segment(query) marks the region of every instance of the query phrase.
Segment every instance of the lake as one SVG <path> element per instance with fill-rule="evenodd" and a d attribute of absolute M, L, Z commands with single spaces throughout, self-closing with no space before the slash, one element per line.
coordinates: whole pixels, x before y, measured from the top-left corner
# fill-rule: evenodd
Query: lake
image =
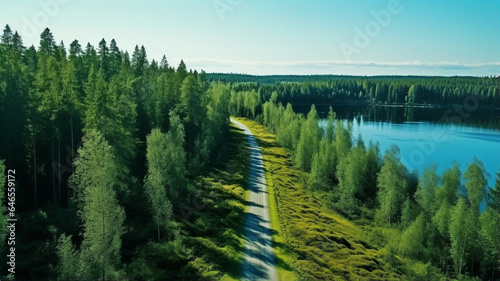
<path fill-rule="evenodd" d="M 442 118 L 446 114 L 446 109 L 415 108 L 416 109 L 400 108 L 366 107 L 355 108 L 333 107 L 337 114 L 337 118 L 353 122 L 353 134 L 355 138 L 361 133 L 366 145 L 370 141 L 379 142 L 382 153 L 394 144 L 400 147 L 402 162 L 411 170 L 416 169 L 421 173 L 423 169 L 433 163 L 438 164 L 438 174 L 452 166 L 454 160 L 457 160 L 463 173 L 475 157 L 483 162 L 489 175 L 488 181 L 490 188 L 494 186 L 496 175 L 500 170 L 500 113 L 490 110 L 485 110 L 481 112 L 472 112 L 468 115 L 462 114 L 464 118 Z M 317 107 L 321 117 L 325 117 L 328 108 Z M 456 123 L 445 122 L 451 120 Z M 458 113 L 452 116 L 461 116 Z"/>

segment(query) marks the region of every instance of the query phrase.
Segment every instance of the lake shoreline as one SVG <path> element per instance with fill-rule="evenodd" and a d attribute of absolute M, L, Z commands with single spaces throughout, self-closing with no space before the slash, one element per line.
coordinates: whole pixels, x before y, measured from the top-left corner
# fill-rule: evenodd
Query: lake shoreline
<path fill-rule="evenodd" d="M 385 104 L 369 102 L 349 101 L 345 102 L 325 103 L 291 103 L 293 107 L 301 107 L 315 105 L 316 107 L 339 106 L 346 106 L 361 107 L 370 106 L 375 107 L 396 108 L 414 108 L 437 109 L 453 109 L 457 104 L 442 105 L 438 104 L 411 104 L 413 105 L 405 104 Z M 477 109 L 494 110 L 499 110 L 500 112 L 500 107 L 486 106 L 478 106 Z"/>
<path fill-rule="evenodd" d="M 441 173 L 456 161 L 460 164 L 462 172 L 476 156 L 484 164 L 489 175 L 488 182 L 489 187 L 493 187 L 496 179 L 495 174 L 500 169 L 500 141 L 500 129 L 485 128 L 463 124 L 439 124 L 423 122 L 417 118 L 409 122 L 395 125 L 388 120 L 373 121 L 361 118 L 358 122 L 353 122 L 353 136 L 361 136 L 366 145 L 368 142 L 379 143 L 382 154 L 394 144 L 400 148 L 403 164 L 411 171 L 415 169 L 421 174 L 426 168 L 433 164 L 438 164 L 438 172 Z M 327 119 L 321 118 L 320 123 L 325 126 Z M 350 120 L 341 118 L 339 120 Z"/>

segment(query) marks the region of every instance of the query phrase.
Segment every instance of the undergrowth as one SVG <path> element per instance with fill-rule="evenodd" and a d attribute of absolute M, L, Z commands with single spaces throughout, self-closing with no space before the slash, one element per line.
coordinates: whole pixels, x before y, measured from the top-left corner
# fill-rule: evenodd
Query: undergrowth
<path fill-rule="evenodd" d="M 231 127 L 228 138 L 217 159 L 214 159 L 209 170 L 191 180 L 186 192 L 187 200 L 174 208 L 176 223 L 171 226 L 179 230 L 176 238 L 166 242 L 157 243 L 152 241 L 136 249 L 136 258 L 129 266 L 127 271 L 134 280 L 167 280 L 189 280 L 239 280 L 243 249 L 243 230 L 245 214 L 245 201 L 247 173 L 249 165 L 249 154 L 246 139 L 239 129 Z"/>
<path fill-rule="evenodd" d="M 301 182 L 302 173 L 294 167 L 290 154 L 276 143 L 275 136 L 268 132 L 266 128 L 255 122 L 241 118 L 237 120 L 248 126 L 259 142 L 262 151 L 269 184 L 277 206 L 272 215 L 279 217 L 279 226 L 285 242 L 290 248 L 292 259 L 292 265 L 296 269 L 299 280 L 401 280 L 401 273 L 394 269 L 383 257 L 388 253 L 385 249 L 378 249 L 369 243 L 368 236 L 366 232 L 341 216 L 332 212 L 325 207 L 321 199 L 315 197 L 307 191 Z"/>

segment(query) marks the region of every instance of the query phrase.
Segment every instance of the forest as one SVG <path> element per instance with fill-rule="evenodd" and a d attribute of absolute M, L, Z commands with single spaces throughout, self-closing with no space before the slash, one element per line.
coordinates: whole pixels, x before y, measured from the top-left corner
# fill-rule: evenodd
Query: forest
<path fill-rule="evenodd" d="M 496 185 L 489 190 L 484 165 L 476 157 L 462 175 L 457 163 L 442 174 L 436 174 L 437 165 L 430 165 L 421 175 L 409 170 L 402 164 L 399 148 L 395 146 L 381 155 L 378 143 L 365 144 L 361 137 L 355 138 L 352 134 L 352 124 L 336 120 L 334 111 L 330 111 L 326 131 L 318 125 L 318 114 L 313 105 L 306 118 L 294 112 L 290 103 L 286 108 L 268 101 L 263 106 L 262 122 L 272 131 L 276 133 L 276 141 L 291 152 L 295 166 L 303 172 L 302 181 L 309 191 L 321 198 L 330 209 L 369 229 L 371 242 L 375 245 L 388 251 L 387 260 L 392 260 L 394 266 L 403 263 L 407 274 L 434 278 L 442 274 L 446 276 L 480 276 L 482 280 L 494 280 L 499 275 L 500 243 L 500 177 L 496 176 Z M 487 200 L 487 207 L 481 211 L 480 203 Z M 425 268 L 423 275 L 420 266 Z"/>
<path fill-rule="evenodd" d="M 136 276 L 142 275 L 131 268 L 125 273 L 123 263 L 147 272 L 147 266 L 133 265 L 133 258 L 147 253 L 154 255 L 150 248 L 157 244 L 184 252 L 179 227 L 174 216 L 181 217 L 181 206 L 200 191 L 194 186 L 198 175 L 205 171 L 216 157 L 229 132 L 229 87 L 220 83 L 208 83 L 204 72 L 188 71 L 183 61 L 175 68 L 169 65 L 165 57 L 160 61 L 148 60 L 145 48 L 137 46 L 132 54 L 121 51 L 113 39 L 108 43 L 103 39 L 96 48 L 89 43 L 84 47 L 75 39 L 66 50 L 64 43 L 57 44 L 50 30 L 46 29 L 41 35 L 39 47 L 25 47 L 20 36 L 7 25 L 3 31 L 0 47 L 0 154 L 3 169 L 16 169 L 16 212 L 20 222 L 17 231 L 17 280 L 41 280 L 45 279 L 76 280 L 116 279 L 123 275 Z M 2 241 L 5 237 L 6 213 L 2 212 Z M 7 249 L 7 244 L 3 242 L 0 250 L 3 256 Z M 1 263 L 2 274 L 7 272 L 7 263 Z M 193 259 L 194 254 L 185 259 Z"/>
<path fill-rule="evenodd" d="M 326 127 L 319 126 L 319 115 L 314 104 L 318 99 L 325 103 L 361 99 L 387 104 L 394 100 L 390 98 L 395 89 L 403 89 L 399 100 L 404 100 L 407 106 L 411 106 L 413 101 L 428 101 L 432 105 L 446 104 L 451 105 L 465 99 L 474 99 L 487 110 L 497 110 L 500 80 L 496 78 L 406 78 L 389 79 L 383 78 L 338 78 L 332 81 L 304 82 L 286 82 L 270 84 L 255 82 L 236 82 L 232 84 L 230 113 L 257 120 L 276 135 L 276 142 L 291 152 L 294 164 L 303 173 L 301 179 L 304 186 L 324 202 L 333 211 L 369 229 L 371 243 L 388 251 L 387 260 L 392 260 L 395 267 L 402 263 L 404 273 L 422 278 L 438 278 L 440 274 L 459 278 L 476 276 L 484 280 L 497 280 L 500 271 L 500 178 L 497 172 L 495 186 L 488 187 L 488 174 L 480 159 L 475 158 L 462 175 L 457 162 L 442 174 L 437 174 L 437 165 L 431 165 L 421 174 L 407 169 L 402 163 L 399 148 L 395 146 L 382 154 L 378 143 L 365 143 L 361 136 L 353 136 L 352 123 L 338 120 L 331 106 Z M 313 104 L 307 116 L 294 112 L 293 105 Z M 415 98 L 415 93 L 434 97 Z M 486 208 L 481 208 L 481 202 L 487 202 Z M 452 118 L 443 121 L 453 122 Z"/>
<path fill-rule="evenodd" d="M 213 74 L 189 70 L 183 60 L 177 67 L 169 65 L 165 55 L 160 61 L 149 60 L 144 46 L 136 46 L 132 54 L 120 49 L 116 41 L 102 39 L 96 47 L 74 40 L 67 48 L 63 42 L 58 43 L 48 27 L 40 36 L 39 46 L 24 46 L 21 36 L 7 25 L 0 41 L 0 194 L 5 206 L 7 202 L 5 171 L 16 168 L 17 262 L 15 280 L 184 280 L 237 280 L 241 248 L 240 226 L 244 216 L 245 170 L 248 166 L 243 138 L 230 125 L 230 116 L 244 117 L 262 124 L 275 135 L 277 144 L 289 152 L 306 193 L 321 200 L 331 212 L 342 216 L 369 233 L 369 247 L 384 250 L 384 260 L 398 275 L 410 278 L 474 277 L 496 281 L 500 276 L 500 182 L 497 174 L 495 187 L 488 187 L 484 165 L 476 158 L 462 175 L 456 164 L 439 175 L 433 165 L 420 175 L 408 170 L 401 162 L 397 146 L 382 154 L 377 143 L 367 143 L 352 134 L 352 125 L 339 120 L 331 108 L 325 129 L 321 128 L 315 104 L 359 103 L 363 104 L 446 107 L 473 96 L 478 108 L 496 111 L 500 105 L 500 79 L 493 77 L 414 77 L 294 76 L 260 77 L 231 74 Z M 309 271 L 299 259 L 304 255 L 287 240 L 294 254 L 294 269 L 299 274 Z M 0 217 L 0 239 L 7 239 L 7 210 L 4 205 Z M 293 110 L 298 105 L 311 106 L 307 117 Z M 0 276 L 12 279 L 6 263 L 0 263 Z M 0 248 L 1 256 L 9 254 L 6 242 Z M 309 277 L 319 281 L 322 277 L 313 273 Z M 318 246 L 314 252 L 327 251 Z"/>
<path fill-rule="evenodd" d="M 289 103 L 296 105 L 349 104 L 397 105 L 418 106 L 450 107 L 454 104 L 460 104 L 469 96 L 477 97 L 478 106 L 486 108 L 500 108 L 500 77 L 436 77 L 414 76 L 374 76 L 368 77 L 321 75 L 301 76 L 256 76 L 232 74 L 207 74 L 209 81 L 219 81 L 232 84 L 235 91 L 256 91 L 263 103 L 271 98 L 272 93 L 276 92 L 276 102 L 280 102 L 285 105 Z M 245 105 L 239 100 L 240 107 Z"/>

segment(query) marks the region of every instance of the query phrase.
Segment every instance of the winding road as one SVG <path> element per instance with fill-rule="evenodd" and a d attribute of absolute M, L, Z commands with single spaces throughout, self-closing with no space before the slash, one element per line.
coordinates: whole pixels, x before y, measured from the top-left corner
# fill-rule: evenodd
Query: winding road
<path fill-rule="evenodd" d="M 242 280 L 269 280 L 278 281 L 278 275 L 275 266 L 275 259 L 272 244 L 272 235 L 270 221 L 270 213 L 268 203 L 268 196 L 263 161 L 261 151 L 255 138 L 249 129 L 243 124 L 231 118 L 231 122 L 241 129 L 246 136 L 250 151 L 250 157 L 251 161 L 249 179 L 249 194 L 247 204 L 247 210 L 244 235 L 245 235 L 245 241 L 244 260 L 242 266 Z"/>

